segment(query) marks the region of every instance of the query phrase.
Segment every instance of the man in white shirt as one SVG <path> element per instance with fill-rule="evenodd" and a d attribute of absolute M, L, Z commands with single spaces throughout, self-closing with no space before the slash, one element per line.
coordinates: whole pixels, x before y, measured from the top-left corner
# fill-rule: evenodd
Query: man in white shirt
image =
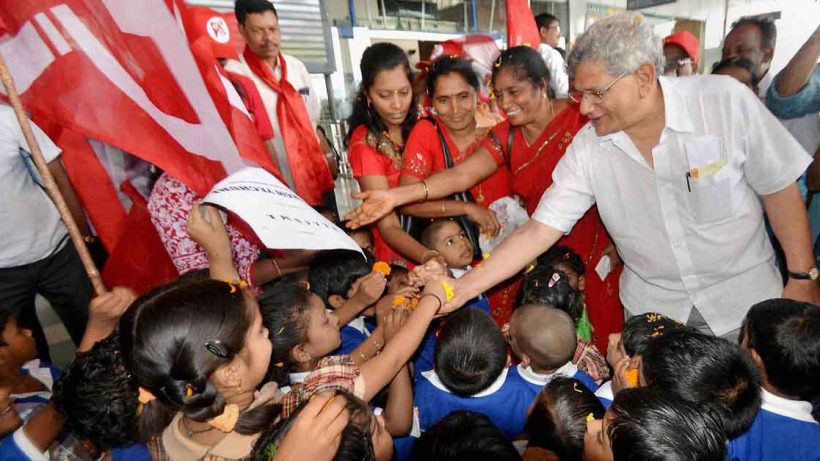
<path fill-rule="evenodd" d="M 256 85 L 272 125 L 274 133 L 273 144 L 279 169 L 290 188 L 312 205 L 324 203 L 321 195 L 333 189 L 333 179 L 315 130 L 320 114 L 320 102 L 311 84 L 310 76 L 304 64 L 296 58 L 281 53 L 281 32 L 277 13 L 272 3 L 267 0 L 236 0 L 235 11 L 239 26 L 239 30 L 246 42 L 246 48 L 239 61 L 229 60 L 225 66 L 225 70 L 249 77 Z"/>
<path fill-rule="evenodd" d="M 566 98 L 568 93 L 569 85 L 568 78 L 563 57 L 555 48 L 558 47 L 561 34 L 560 29 L 560 24 L 556 16 L 546 13 L 535 16 L 536 24 L 539 30 L 539 34 L 541 42 L 538 49 L 549 71 L 550 79 L 550 87 L 553 91 L 556 98 Z"/>
<path fill-rule="evenodd" d="M 13 110 L 10 106 L 0 103 L 0 233 L 4 242 L 0 246 L 0 308 L 8 309 L 15 314 L 21 327 L 31 329 L 37 343 L 40 360 L 48 360 L 48 345 L 35 312 L 35 296 L 40 293 L 48 300 L 61 319 L 75 344 L 79 344 L 87 322 L 87 310 L 91 295 L 91 285 L 74 246 L 69 240 L 67 231 L 55 206 L 46 193 Z M 48 165 L 83 235 L 91 239 L 84 214 L 59 158 L 60 149 L 32 122 L 32 130 Z"/>
<path fill-rule="evenodd" d="M 662 43 L 642 17 L 626 14 L 599 20 L 578 39 L 567 63 L 574 84 L 569 96 L 580 102 L 580 111 L 591 119 L 578 133 L 553 173 L 554 184 L 544 195 L 531 220 L 503 242 L 485 263 L 456 282 L 456 304 L 514 274 L 572 229 L 576 222 L 594 203 L 626 266 L 620 285 L 622 303 L 631 315 L 654 311 L 720 336 L 735 337 L 747 310 L 757 302 L 779 296 L 818 303 L 820 299 L 806 213 L 795 182 L 812 159 L 748 89 L 726 77 L 705 76 L 682 79 L 659 77 L 663 67 Z M 790 277 L 785 289 L 774 266 L 774 254 L 763 225 L 764 208 L 786 255 Z"/>

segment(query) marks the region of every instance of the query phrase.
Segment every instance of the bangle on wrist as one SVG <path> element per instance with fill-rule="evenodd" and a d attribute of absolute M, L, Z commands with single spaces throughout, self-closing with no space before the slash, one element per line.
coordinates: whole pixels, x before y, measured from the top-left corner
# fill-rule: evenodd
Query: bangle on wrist
<path fill-rule="evenodd" d="M 429 293 L 425 295 L 424 295 L 420 298 L 420 302 L 424 300 L 424 298 L 431 297 L 432 297 L 437 300 L 438 304 L 438 306 L 436 309 L 435 313 L 438 314 L 443 304 L 441 298 L 438 296 L 434 294 Z"/>
<path fill-rule="evenodd" d="M 282 272 L 278 264 L 275 259 L 275 258 L 271 257 L 270 260 L 272 263 L 277 272 L 277 277 L 281 276 L 282 274 Z"/>
<path fill-rule="evenodd" d="M 424 202 L 428 200 L 429 194 L 429 190 L 425 180 L 422 180 L 420 184 L 422 185 L 424 194 L 424 198 L 420 201 L 423 202 Z"/>

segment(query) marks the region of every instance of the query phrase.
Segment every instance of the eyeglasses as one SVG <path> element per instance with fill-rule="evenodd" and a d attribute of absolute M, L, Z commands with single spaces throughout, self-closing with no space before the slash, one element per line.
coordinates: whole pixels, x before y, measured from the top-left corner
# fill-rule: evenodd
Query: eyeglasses
<path fill-rule="evenodd" d="M 672 61 L 665 64 L 664 69 L 665 73 L 668 74 L 674 72 L 677 76 L 681 70 L 688 65 L 692 65 L 693 62 L 691 58 L 684 58 Z"/>
<path fill-rule="evenodd" d="M 569 97 L 575 102 L 580 104 L 586 96 L 594 96 L 598 99 L 595 99 L 596 102 L 603 101 L 605 94 L 619 81 L 631 73 L 632 72 L 625 72 L 619 76 L 603 89 L 596 91 L 585 91 L 574 89 L 569 90 Z"/>

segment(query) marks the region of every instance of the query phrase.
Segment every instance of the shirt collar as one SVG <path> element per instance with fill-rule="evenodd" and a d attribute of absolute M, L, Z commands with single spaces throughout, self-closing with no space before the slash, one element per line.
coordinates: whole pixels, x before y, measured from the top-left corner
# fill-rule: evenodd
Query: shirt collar
<path fill-rule="evenodd" d="M 806 422 L 817 423 L 811 415 L 812 405 L 809 401 L 792 400 L 777 396 L 761 388 L 762 392 L 762 404 L 761 408 L 767 411 L 786 417 Z"/>
<path fill-rule="evenodd" d="M 500 390 L 506 380 L 509 369 L 509 367 L 505 367 L 502 372 L 492 384 L 484 390 L 470 396 L 474 398 L 479 397 L 483 397 L 491 395 Z M 431 370 L 422 372 L 422 376 L 428 380 L 433 386 L 440 390 L 448 393 L 452 393 L 441 381 L 434 370 Z"/>
<path fill-rule="evenodd" d="M 370 333 L 366 326 L 365 321 L 365 316 L 359 316 L 348 322 L 346 326 L 353 328 L 365 335 L 366 337 L 370 337 Z"/>
<path fill-rule="evenodd" d="M 526 381 L 536 385 L 543 386 L 549 383 L 555 376 L 573 377 L 578 371 L 577 367 L 570 361 L 559 368 L 552 373 L 542 374 L 534 372 L 531 367 L 523 367 L 520 363 L 517 367 L 520 376 Z"/>
<path fill-rule="evenodd" d="M 679 82 L 676 79 L 688 77 L 671 77 L 659 76 L 658 79 L 663 95 L 665 115 L 665 128 L 680 132 L 693 132 L 694 128 L 687 106 L 686 101 L 677 88 Z"/>
<path fill-rule="evenodd" d="M 307 371 L 307 372 L 288 373 L 289 380 L 291 385 L 300 384 L 304 382 L 311 372 Z"/>

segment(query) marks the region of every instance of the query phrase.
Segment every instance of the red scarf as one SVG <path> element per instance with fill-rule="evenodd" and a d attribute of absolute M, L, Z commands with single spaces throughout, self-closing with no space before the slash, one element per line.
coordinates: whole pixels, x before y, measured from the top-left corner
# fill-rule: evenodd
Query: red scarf
<path fill-rule="evenodd" d="M 316 133 L 308 115 L 306 107 L 301 95 L 287 80 L 287 70 L 285 58 L 280 52 L 278 62 L 281 67 L 281 79 L 277 80 L 270 65 L 246 47 L 243 54 L 245 60 L 252 72 L 273 90 L 278 93 L 276 112 L 285 148 L 296 193 L 307 202 L 312 205 L 323 203 L 322 194 L 333 189 L 334 183 L 326 160 L 320 148 Z"/>

